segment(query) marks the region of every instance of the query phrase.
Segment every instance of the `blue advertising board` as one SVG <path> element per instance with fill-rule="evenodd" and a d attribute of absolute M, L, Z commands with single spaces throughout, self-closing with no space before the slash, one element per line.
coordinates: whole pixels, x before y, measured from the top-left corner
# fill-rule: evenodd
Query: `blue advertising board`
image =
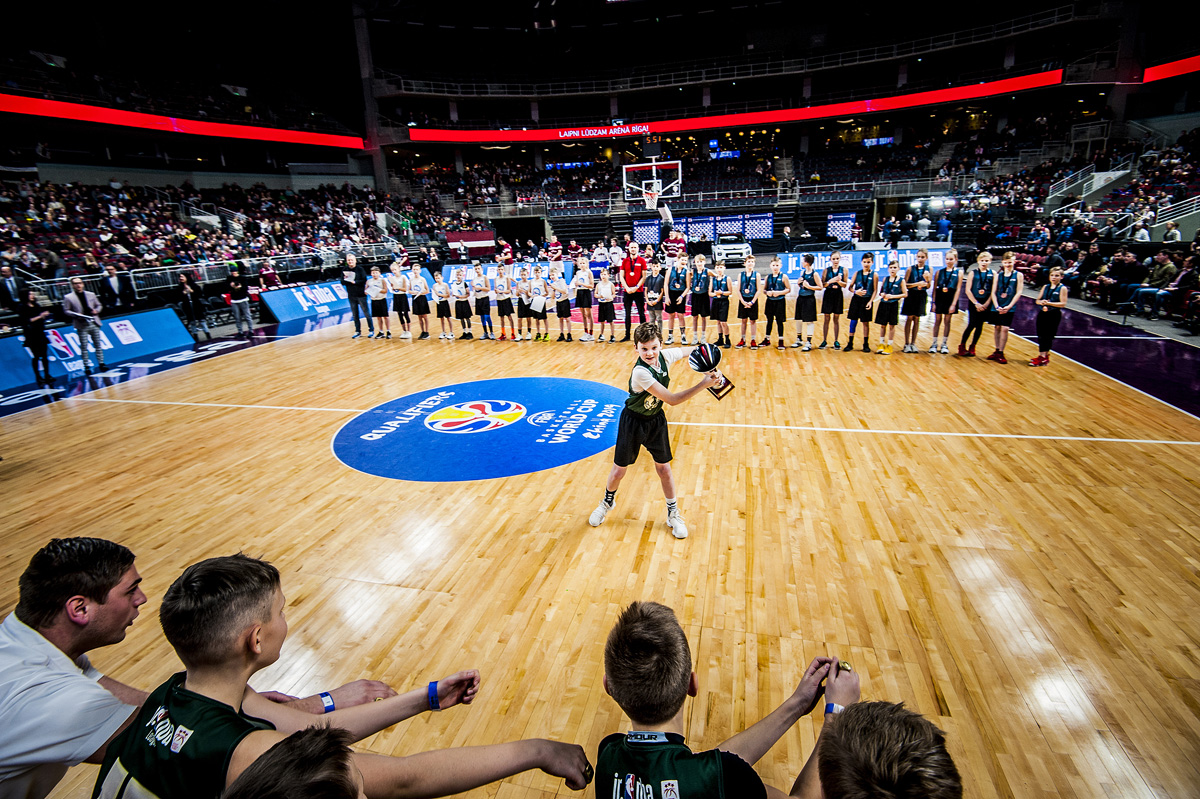
<path fill-rule="evenodd" d="M 312 316 L 323 317 L 349 310 L 349 303 L 344 285 L 339 281 L 335 281 L 276 289 L 262 292 L 259 297 L 263 307 L 279 322 L 287 322 Z"/>
<path fill-rule="evenodd" d="M 193 345 L 193 338 L 172 309 L 157 309 L 149 311 L 102 319 L 101 338 L 104 360 L 109 364 L 140 358 L 174 348 Z M 62 377 L 83 371 L 81 341 L 72 326 L 47 329 L 50 374 L 55 377 Z M 0 339 L 0 391 L 32 383 L 31 357 L 24 345 L 24 336 L 17 335 Z"/>

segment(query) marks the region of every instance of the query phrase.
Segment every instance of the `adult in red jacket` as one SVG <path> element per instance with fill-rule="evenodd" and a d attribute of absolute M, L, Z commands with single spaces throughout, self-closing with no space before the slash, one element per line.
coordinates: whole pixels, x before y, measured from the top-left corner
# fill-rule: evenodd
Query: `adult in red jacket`
<path fill-rule="evenodd" d="M 620 282 L 624 293 L 625 335 L 622 341 L 629 341 L 631 337 L 632 307 L 636 304 L 639 316 L 639 324 L 646 321 L 643 285 L 647 272 L 647 262 L 638 254 L 638 246 L 636 242 L 630 242 L 626 256 L 622 262 L 620 269 Z"/>

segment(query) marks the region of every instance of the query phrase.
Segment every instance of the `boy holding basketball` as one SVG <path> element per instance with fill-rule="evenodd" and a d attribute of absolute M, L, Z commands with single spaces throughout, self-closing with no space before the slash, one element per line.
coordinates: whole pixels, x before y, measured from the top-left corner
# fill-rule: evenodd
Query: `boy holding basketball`
<path fill-rule="evenodd" d="M 613 506 L 616 492 L 629 466 L 636 461 L 642 447 L 646 448 L 654 459 L 656 472 L 661 482 L 668 511 L 667 523 L 676 539 L 687 538 L 688 531 L 679 513 L 676 502 L 676 488 L 670 464 L 672 455 L 663 404 L 677 405 L 691 398 L 720 379 L 716 370 L 707 372 L 697 384 L 681 392 L 671 392 L 669 369 L 672 364 L 689 356 L 697 347 L 682 347 L 663 350 L 660 331 L 654 323 L 642 323 L 635 329 L 633 338 L 638 357 L 632 368 L 628 383 L 629 394 L 619 421 L 614 463 L 606 484 L 605 496 L 589 518 L 589 524 L 594 527 L 600 526 Z"/>

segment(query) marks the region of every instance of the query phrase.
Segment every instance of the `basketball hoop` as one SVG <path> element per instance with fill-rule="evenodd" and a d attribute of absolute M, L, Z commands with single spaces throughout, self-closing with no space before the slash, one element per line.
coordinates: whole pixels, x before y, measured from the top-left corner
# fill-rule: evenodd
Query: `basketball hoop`
<path fill-rule="evenodd" d="M 655 191 L 643 191 L 643 197 L 645 204 L 646 210 L 657 210 L 659 193 Z"/>

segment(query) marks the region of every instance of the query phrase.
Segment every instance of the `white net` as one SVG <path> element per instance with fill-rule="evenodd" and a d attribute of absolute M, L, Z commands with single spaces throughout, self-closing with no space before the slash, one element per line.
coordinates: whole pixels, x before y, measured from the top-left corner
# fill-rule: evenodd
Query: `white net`
<path fill-rule="evenodd" d="M 658 205 L 658 201 L 659 193 L 655 191 L 647 191 L 643 193 L 643 197 L 645 204 L 646 210 L 655 210 Z"/>

